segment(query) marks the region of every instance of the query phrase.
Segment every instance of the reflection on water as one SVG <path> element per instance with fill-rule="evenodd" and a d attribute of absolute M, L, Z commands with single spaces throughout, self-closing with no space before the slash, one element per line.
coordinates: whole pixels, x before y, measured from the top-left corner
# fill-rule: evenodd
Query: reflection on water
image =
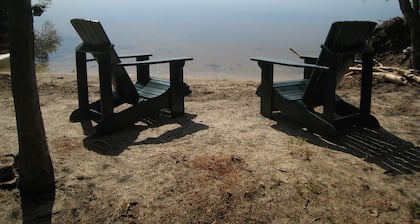
<path fill-rule="evenodd" d="M 51 56 L 50 65 L 50 72 L 74 72 L 74 48 L 80 41 L 76 33 L 72 28 L 69 22 L 71 18 L 86 18 L 100 20 L 117 50 L 121 54 L 129 54 L 141 52 L 152 53 L 156 57 L 179 56 L 194 56 L 194 61 L 188 62 L 185 68 L 186 76 L 192 76 L 209 75 L 222 77 L 227 76 L 259 79 L 259 67 L 248 59 L 253 56 L 285 57 L 291 59 L 296 59 L 295 55 L 288 51 L 289 47 L 293 47 L 306 54 L 316 54 L 331 23 L 338 20 L 371 20 L 379 22 L 397 16 L 401 16 L 397 1 L 373 0 L 296 0 L 292 1 L 278 0 L 142 0 L 101 1 L 97 0 L 54 0 L 52 4 L 42 17 L 35 19 L 35 28 L 41 26 L 44 21 L 48 20 L 54 23 L 63 39 L 61 48 Z M 279 68 L 284 74 L 296 73 L 296 70 Z M 167 67 L 151 68 L 159 73 Z"/>

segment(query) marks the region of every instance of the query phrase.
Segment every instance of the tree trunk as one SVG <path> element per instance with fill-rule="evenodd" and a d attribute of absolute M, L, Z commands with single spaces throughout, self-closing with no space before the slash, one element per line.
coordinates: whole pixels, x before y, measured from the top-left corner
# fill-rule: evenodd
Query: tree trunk
<path fill-rule="evenodd" d="M 410 27 L 412 43 L 412 59 L 411 64 L 412 68 L 413 68 L 419 71 L 420 69 L 420 9 L 420 0 L 399 0 L 399 2 L 400 8 L 402 12 L 407 23 Z"/>
<path fill-rule="evenodd" d="M 39 102 L 39 98 L 36 80 L 34 56 L 34 39 L 33 22 L 31 0 L 8 0 L 10 51 L 12 89 L 16 116 L 19 147 L 18 163 L 19 173 L 18 187 L 22 195 L 47 194 L 55 193 L 55 182 L 52 162 L 49 154 Z"/>
<path fill-rule="evenodd" d="M 417 23 L 410 24 L 411 29 L 412 47 L 412 67 L 418 71 L 420 71 L 420 21 L 417 21 Z"/>

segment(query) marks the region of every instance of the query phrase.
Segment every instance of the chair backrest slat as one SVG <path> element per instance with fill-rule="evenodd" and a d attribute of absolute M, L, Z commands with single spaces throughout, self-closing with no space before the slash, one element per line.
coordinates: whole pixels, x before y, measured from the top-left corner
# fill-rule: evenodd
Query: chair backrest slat
<path fill-rule="evenodd" d="M 95 49 L 90 52 L 97 61 L 99 52 L 104 52 L 108 51 L 110 54 L 110 59 L 112 64 L 117 64 L 121 62 L 111 42 L 102 26 L 99 21 L 80 19 L 72 19 L 71 23 L 82 40 L 84 45 L 88 48 Z M 121 66 L 114 66 L 111 70 L 111 78 L 113 86 L 122 100 L 132 103 L 136 103 L 139 97 L 137 92 L 126 70 Z"/>
<path fill-rule="evenodd" d="M 365 21 L 342 21 L 333 23 L 327 36 L 317 61 L 318 66 L 319 65 L 330 67 L 331 69 L 327 71 L 315 70 L 312 73 L 304 95 L 303 100 L 309 105 L 314 106 L 323 105 L 323 91 L 325 87 L 325 81 L 332 76 L 335 76 L 337 86 L 350 66 L 352 65 L 356 55 L 360 53 L 366 47 L 366 43 L 370 37 L 374 28 L 375 28 L 376 24 L 375 22 Z"/>

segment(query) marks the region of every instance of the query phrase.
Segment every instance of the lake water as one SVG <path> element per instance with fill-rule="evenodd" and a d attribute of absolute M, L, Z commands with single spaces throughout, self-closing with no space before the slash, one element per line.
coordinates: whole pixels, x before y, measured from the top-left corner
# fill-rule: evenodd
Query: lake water
<path fill-rule="evenodd" d="M 191 56 L 195 60 L 186 63 L 185 70 L 185 77 L 202 76 L 232 77 L 258 79 L 260 72 L 256 63 L 248 59 L 254 56 L 265 56 L 298 59 L 288 48 L 292 47 L 306 54 L 316 54 L 332 22 L 340 20 L 370 20 L 378 22 L 397 16 L 401 16 L 398 1 L 394 0 L 272 0 L 121 0 L 117 1 L 103 0 L 53 0 L 53 3 L 41 17 L 36 17 L 34 25 L 37 30 L 47 20 L 55 25 L 63 40 L 62 45 L 58 51 L 51 55 L 49 72 L 69 73 L 74 72 L 74 48 L 81 41 L 69 22 L 71 18 L 83 18 L 100 20 L 119 54 L 130 54 L 142 52 L 151 53 L 157 58 L 176 56 Z M 160 73 L 167 71 L 165 66 L 152 67 L 152 72 Z M 277 68 L 287 75 L 296 73 L 296 70 L 285 68 Z"/>

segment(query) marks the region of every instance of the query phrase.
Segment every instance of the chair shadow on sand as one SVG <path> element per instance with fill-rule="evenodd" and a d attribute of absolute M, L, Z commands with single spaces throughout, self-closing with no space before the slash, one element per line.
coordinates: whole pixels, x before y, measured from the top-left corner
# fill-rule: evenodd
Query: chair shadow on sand
<path fill-rule="evenodd" d="M 138 123 L 135 125 L 113 134 L 104 136 L 88 136 L 92 131 L 92 125 L 87 121 L 82 124 L 85 134 L 88 135 L 83 141 L 84 145 L 87 149 L 104 155 L 117 156 L 130 146 L 150 144 L 158 144 L 167 143 L 202 130 L 208 129 L 207 125 L 197 123 L 192 120 L 198 115 L 189 114 L 187 113 L 183 116 L 174 118 L 160 114 L 146 119 L 141 120 L 142 125 Z M 147 138 L 141 141 L 136 142 L 141 132 L 150 128 L 164 126 L 163 125 L 176 124 L 180 125 L 174 129 L 166 131 L 166 132 L 155 138 Z"/>
<path fill-rule="evenodd" d="M 84 132 L 88 137 L 85 138 L 83 142 L 85 147 L 88 149 L 104 155 L 114 156 L 118 155 L 130 146 L 136 145 L 165 143 L 208 128 L 206 125 L 196 123 L 192 120 L 197 116 L 190 114 L 185 114 L 184 116 L 175 118 L 174 117 L 159 115 L 141 121 L 146 125 L 136 125 L 116 133 L 110 135 L 98 137 L 88 135 L 94 131 L 90 122 L 86 121 L 82 123 Z M 55 190 L 54 193 L 47 195 L 21 195 L 22 219 L 23 223 L 43 223 L 47 224 L 52 223 L 53 207 L 55 199 Z M 168 131 L 156 138 L 147 138 L 144 140 L 139 142 L 135 142 L 142 131 L 152 127 L 158 127 L 167 124 L 179 124 L 179 127 Z"/>
<path fill-rule="evenodd" d="M 373 129 L 362 127 L 353 127 L 342 130 L 338 139 L 334 140 L 327 140 L 308 131 L 301 130 L 295 123 L 288 122 L 281 114 L 276 114 L 274 117 L 277 122 L 272 128 L 292 136 L 299 136 L 303 138 L 309 143 L 334 150 L 347 153 L 363 159 L 367 162 L 376 164 L 386 171 L 383 173 L 390 175 L 412 174 L 420 171 L 420 148 L 394 135 L 383 128 Z"/>

